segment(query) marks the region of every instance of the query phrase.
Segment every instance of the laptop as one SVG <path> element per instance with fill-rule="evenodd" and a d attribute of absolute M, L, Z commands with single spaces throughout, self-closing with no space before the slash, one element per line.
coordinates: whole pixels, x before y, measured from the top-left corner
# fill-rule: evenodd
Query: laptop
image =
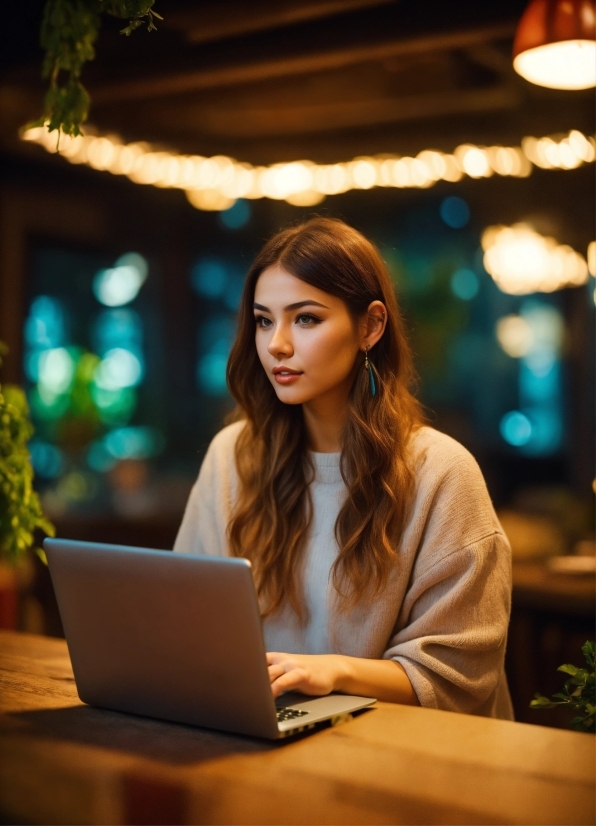
<path fill-rule="evenodd" d="M 44 545 L 80 699 L 94 706 L 182 723 L 275 740 L 308 729 L 326 720 L 334 721 L 377 702 L 372 698 L 338 694 L 316 697 L 287 692 L 274 701 L 271 691 L 260 614 L 249 561 L 243 559 L 200 556 L 140 548 L 46 538 Z"/>

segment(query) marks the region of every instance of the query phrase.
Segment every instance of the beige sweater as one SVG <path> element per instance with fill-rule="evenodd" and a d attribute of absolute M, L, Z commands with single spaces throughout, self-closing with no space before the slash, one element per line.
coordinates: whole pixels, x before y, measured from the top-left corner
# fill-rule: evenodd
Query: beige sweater
<path fill-rule="evenodd" d="M 381 597 L 346 614 L 338 613 L 329 573 L 338 549 L 334 534 L 335 522 L 346 491 L 339 467 L 340 454 L 312 453 L 316 474 L 311 487 L 313 517 L 304 570 L 304 587 L 310 618 L 303 628 L 289 609 L 264 621 L 263 628 L 267 650 L 297 653 L 338 653 L 358 657 L 397 660 L 404 668 L 423 706 L 509 719 L 513 716 L 504 671 L 504 659 L 511 593 L 510 548 L 493 509 L 482 474 L 475 460 L 459 443 L 427 426 L 413 435 L 412 450 L 417 480 L 415 499 L 401 542 L 395 571 Z M 175 544 L 174 551 L 221 556 L 227 555 L 226 529 L 238 484 L 234 461 L 234 447 L 242 422 L 225 428 L 213 439 L 193 488 Z"/>

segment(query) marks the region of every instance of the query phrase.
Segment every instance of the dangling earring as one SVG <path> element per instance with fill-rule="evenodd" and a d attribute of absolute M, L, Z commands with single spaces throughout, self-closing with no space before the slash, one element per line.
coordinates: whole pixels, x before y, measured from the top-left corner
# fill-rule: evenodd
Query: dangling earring
<path fill-rule="evenodd" d="M 375 397 L 376 393 L 376 385 L 374 377 L 373 370 L 372 366 L 368 358 L 368 354 L 369 346 L 367 345 L 366 347 L 364 365 L 365 368 L 368 372 L 370 384 L 370 388 L 371 396 Z"/>

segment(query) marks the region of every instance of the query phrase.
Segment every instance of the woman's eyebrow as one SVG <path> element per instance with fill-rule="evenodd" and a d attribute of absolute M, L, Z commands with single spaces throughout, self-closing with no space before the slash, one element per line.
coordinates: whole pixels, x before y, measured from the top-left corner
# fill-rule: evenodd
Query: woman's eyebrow
<path fill-rule="evenodd" d="M 316 306 L 328 309 L 330 308 L 319 302 L 312 300 L 307 300 L 305 301 L 297 302 L 282 308 L 286 311 L 290 311 L 294 310 L 299 309 L 306 306 Z M 270 309 L 265 306 L 255 302 L 252 309 L 267 312 L 271 312 Z"/>

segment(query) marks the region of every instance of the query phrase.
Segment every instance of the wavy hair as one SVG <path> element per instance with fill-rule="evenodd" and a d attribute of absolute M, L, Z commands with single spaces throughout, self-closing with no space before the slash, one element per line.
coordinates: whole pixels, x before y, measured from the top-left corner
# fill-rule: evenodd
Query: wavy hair
<path fill-rule="evenodd" d="M 256 348 L 253 304 L 256 283 L 262 271 L 276 264 L 304 282 L 343 300 L 354 321 L 361 319 L 371 302 L 381 300 L 388 311 L 385 333 L 368 354 L 377 383 L 377 395 L 371 396 L 366 369 L 358 370 L 349 395 L 347 424 L 342 435 L 341 471 L 348 492 L 334 527 L 339 550 L 331 575 L 343 611 L 364 600 L 371 600 L 383 590 L 398 559 L 399 542 L 415 484 L 408 458 L 409 435 L 422 423 L 421 407 L 411 391 L 414 375 L 411 353 L 387 268 L 375 247 L 357 231 L 339 220 L 318 217 L 280 232 L 267 242 L 249 270 L 240 304 L 237 336 L 231 351 L 227 371 L 228 386 L 238 406 L 234 417 L 247 421 L 237 439 L 235 457 L 240 487 L 228 528 L 230 553 L 250 559 L 264 617 L 289 605 L 302 623 L 306 620 L 302 583 L 302 564 L 313 510 L 308 487 L 315 473 L 310 459 L 301 405 L 285 405 L 278 398 L 260 362 Z"/>

